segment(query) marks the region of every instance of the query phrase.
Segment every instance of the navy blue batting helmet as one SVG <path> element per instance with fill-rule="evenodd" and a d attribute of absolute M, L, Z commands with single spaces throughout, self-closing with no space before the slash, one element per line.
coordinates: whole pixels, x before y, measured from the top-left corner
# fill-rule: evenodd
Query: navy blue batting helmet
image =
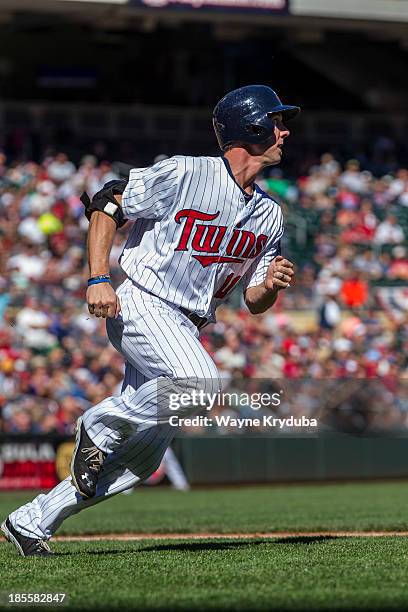
<path fill-rule="evenodd" d="M 300 107 L 283 104 L 273 89 L 267 86 L 261 85 L 248 85 L 232 91 L 223 97 L 217 104 L 213 112 L 213 123 L 218 142 L 221 150 L 225 150 L 228 145 L 239 142 L 253 144 L 258 144 L 267 141 L 274 133 L 274 124 L 271 118 L 272 113 L 281 113 L 284 122 L 294 118 L 300 111 Z"/>

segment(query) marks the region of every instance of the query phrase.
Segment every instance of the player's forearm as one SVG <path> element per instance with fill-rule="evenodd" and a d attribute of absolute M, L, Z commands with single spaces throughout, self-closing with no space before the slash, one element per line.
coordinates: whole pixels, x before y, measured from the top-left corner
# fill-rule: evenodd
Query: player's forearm
<path fill-rule="evenodd" d="M 262 284 L 247 289 L 245 293 L 245 303 L 252 314 L 261 314 L 273 306 L 276 301 L 278 294 L 278 288 L 268 289 Z"/>
<path fill-rule="evenodd" d="M 88 235 L 88 262 L 91 277 L 109 273 L 109 258 L 116 230 L 116 224 L 114 220 L 103 212 L 96 211 L 92 214 L 89 226 Z"/>

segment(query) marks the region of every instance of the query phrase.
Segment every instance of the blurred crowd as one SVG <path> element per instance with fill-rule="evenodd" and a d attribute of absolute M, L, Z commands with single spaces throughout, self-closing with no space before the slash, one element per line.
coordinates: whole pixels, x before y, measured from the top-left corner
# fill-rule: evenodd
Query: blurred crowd
<path fill-rule="evenodd" d="M 374 176 L 352 159 L 343 166 L 331 155 L 326 153 L 308 172 L 294 180 L 287 179 L 280 170 L 273 170 L 268 177 L 260 177 L 259 183 L 280 202 L 284 210 L 287 228 L 282 251 L 297 263 L 297 280 L 290 290 L 282 292 L 273 310 L 255 317 L 248 313 L 238 292 L 219 311 L 217 324 L 204 328 L 201 339 L 231 386 L 244 389 L 256 380 L 304 381 L 292 403 L 282 403 L 276 414 L 323 414 L 325 422 L 337 425 L 357 421 L 375 429 L 407 427 L 408 335 L 408 260 L 407 249 L 408 221 L 408 170 L 401 168 L 385 176 Z M 91 195 L 116 175 L 109 163 L 87 155 L 77 166 L 62 152 L 39 163 L 29 162 L 9 163 L 0 153 L 0 432 L 73 434 L 76 419 L 85 409 L 110 395 L 119 393 L 123 374 L 123 358 L 108 344 L 104 321 L 90 316 L 85 303 L 87 222 L 79 196 L 84 189 Z M 326 401 L 331 392 L 324 389 L 325 380 L 370 379 L 368 384 L 381 383 L 374 392 L 357 403 L 348 396 L 343 403 Z M 116 287 L 124 277 L 117 261 L 131 223 L 117 232 L 111 255 L 111 271 Z M 229 409 L 235 414 L 247 414 L 244 406 Z"/>
<path fill-rule="evenodd" d="M 286 239 L 302 238 L 298 255 L 303 274 L 297 280 L 298 292 L 302 288 L 307 304 L 312 300 L 332 296 L 344 307 L 354 308 L 367 307 L 373 299 L 375 292 L 370 292 L 370 285 L 404 285 L 408 279 L 408 257 L 407 248 L 408 226 L 408 169 L 399 169 L 393 174 L 376 177 L 369 172 L 361 169 L 358 160 L 349 160 L 344 168 L 328 152 L 321 157 L 320 164 L 313 165 L 307 174 L 299 177 L 297 181 L 289 181 L 282 176 L 281 169 L 273 170 L 271 176 L 262 182 L 265 189 L 278 195 L 286 212 L 288 228 Z M 304 301 L 299 302 L 299 294 L 287 294 L 299 308 Z"/>

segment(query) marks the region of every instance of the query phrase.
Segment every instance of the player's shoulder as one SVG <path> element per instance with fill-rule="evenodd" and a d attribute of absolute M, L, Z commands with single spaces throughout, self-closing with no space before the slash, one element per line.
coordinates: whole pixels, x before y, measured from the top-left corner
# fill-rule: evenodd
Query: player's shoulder
<path fill-rule="evenodd" d="M 271 206 L 272 205 L 275 209 L 280 211 L 281 210 L 281 206 L 278 200 L 272 196 L 258 185 L 258 184 L 255 185 L 257 193 Z"/>
<path fill-rule="evenodd" d="M 175 159 L 180 169 L 186 172 L 195 172 L 203 168 L 207 169 L 211 168 L 215 169 L 218 165 L 219 168 L 221 162 L 221 158 L 213 156 L 196 156 L 180 155 L 176 155 L 170 159 Z"/>
<path fill-rule="evenodd" d="M 219 164 L 223 159 L 219 156 L 202 156 L 180 155 L 174 155 L 171 159 L 179 160 L 179 162 L 183 161 L 189 164 L 198 163 L 196 164 L 206 163 Z"/>

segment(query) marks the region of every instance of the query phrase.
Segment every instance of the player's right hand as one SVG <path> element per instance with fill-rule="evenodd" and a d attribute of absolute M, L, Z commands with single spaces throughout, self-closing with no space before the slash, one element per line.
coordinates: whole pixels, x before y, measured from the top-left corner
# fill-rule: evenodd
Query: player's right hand
<path fill-rule="evenodd" d="M 279 255 L 273 259 L 268 269 L 264 283 L 266 288 L 271 290 L 276 288 L 278 291 L 289 287 L 292 279 L 295 273 L 293 263 L 280 255 Z"/>
<path fill-rule="evenodd" d="M 111 317 L 117 317 L 120 311 L 120 302 L 112 286 L 108 283 L 100 283 L 89 286 L 87 290 L 86 297 L 89 313 L 97 317 L 104 317 L 102 318 Z"/>

